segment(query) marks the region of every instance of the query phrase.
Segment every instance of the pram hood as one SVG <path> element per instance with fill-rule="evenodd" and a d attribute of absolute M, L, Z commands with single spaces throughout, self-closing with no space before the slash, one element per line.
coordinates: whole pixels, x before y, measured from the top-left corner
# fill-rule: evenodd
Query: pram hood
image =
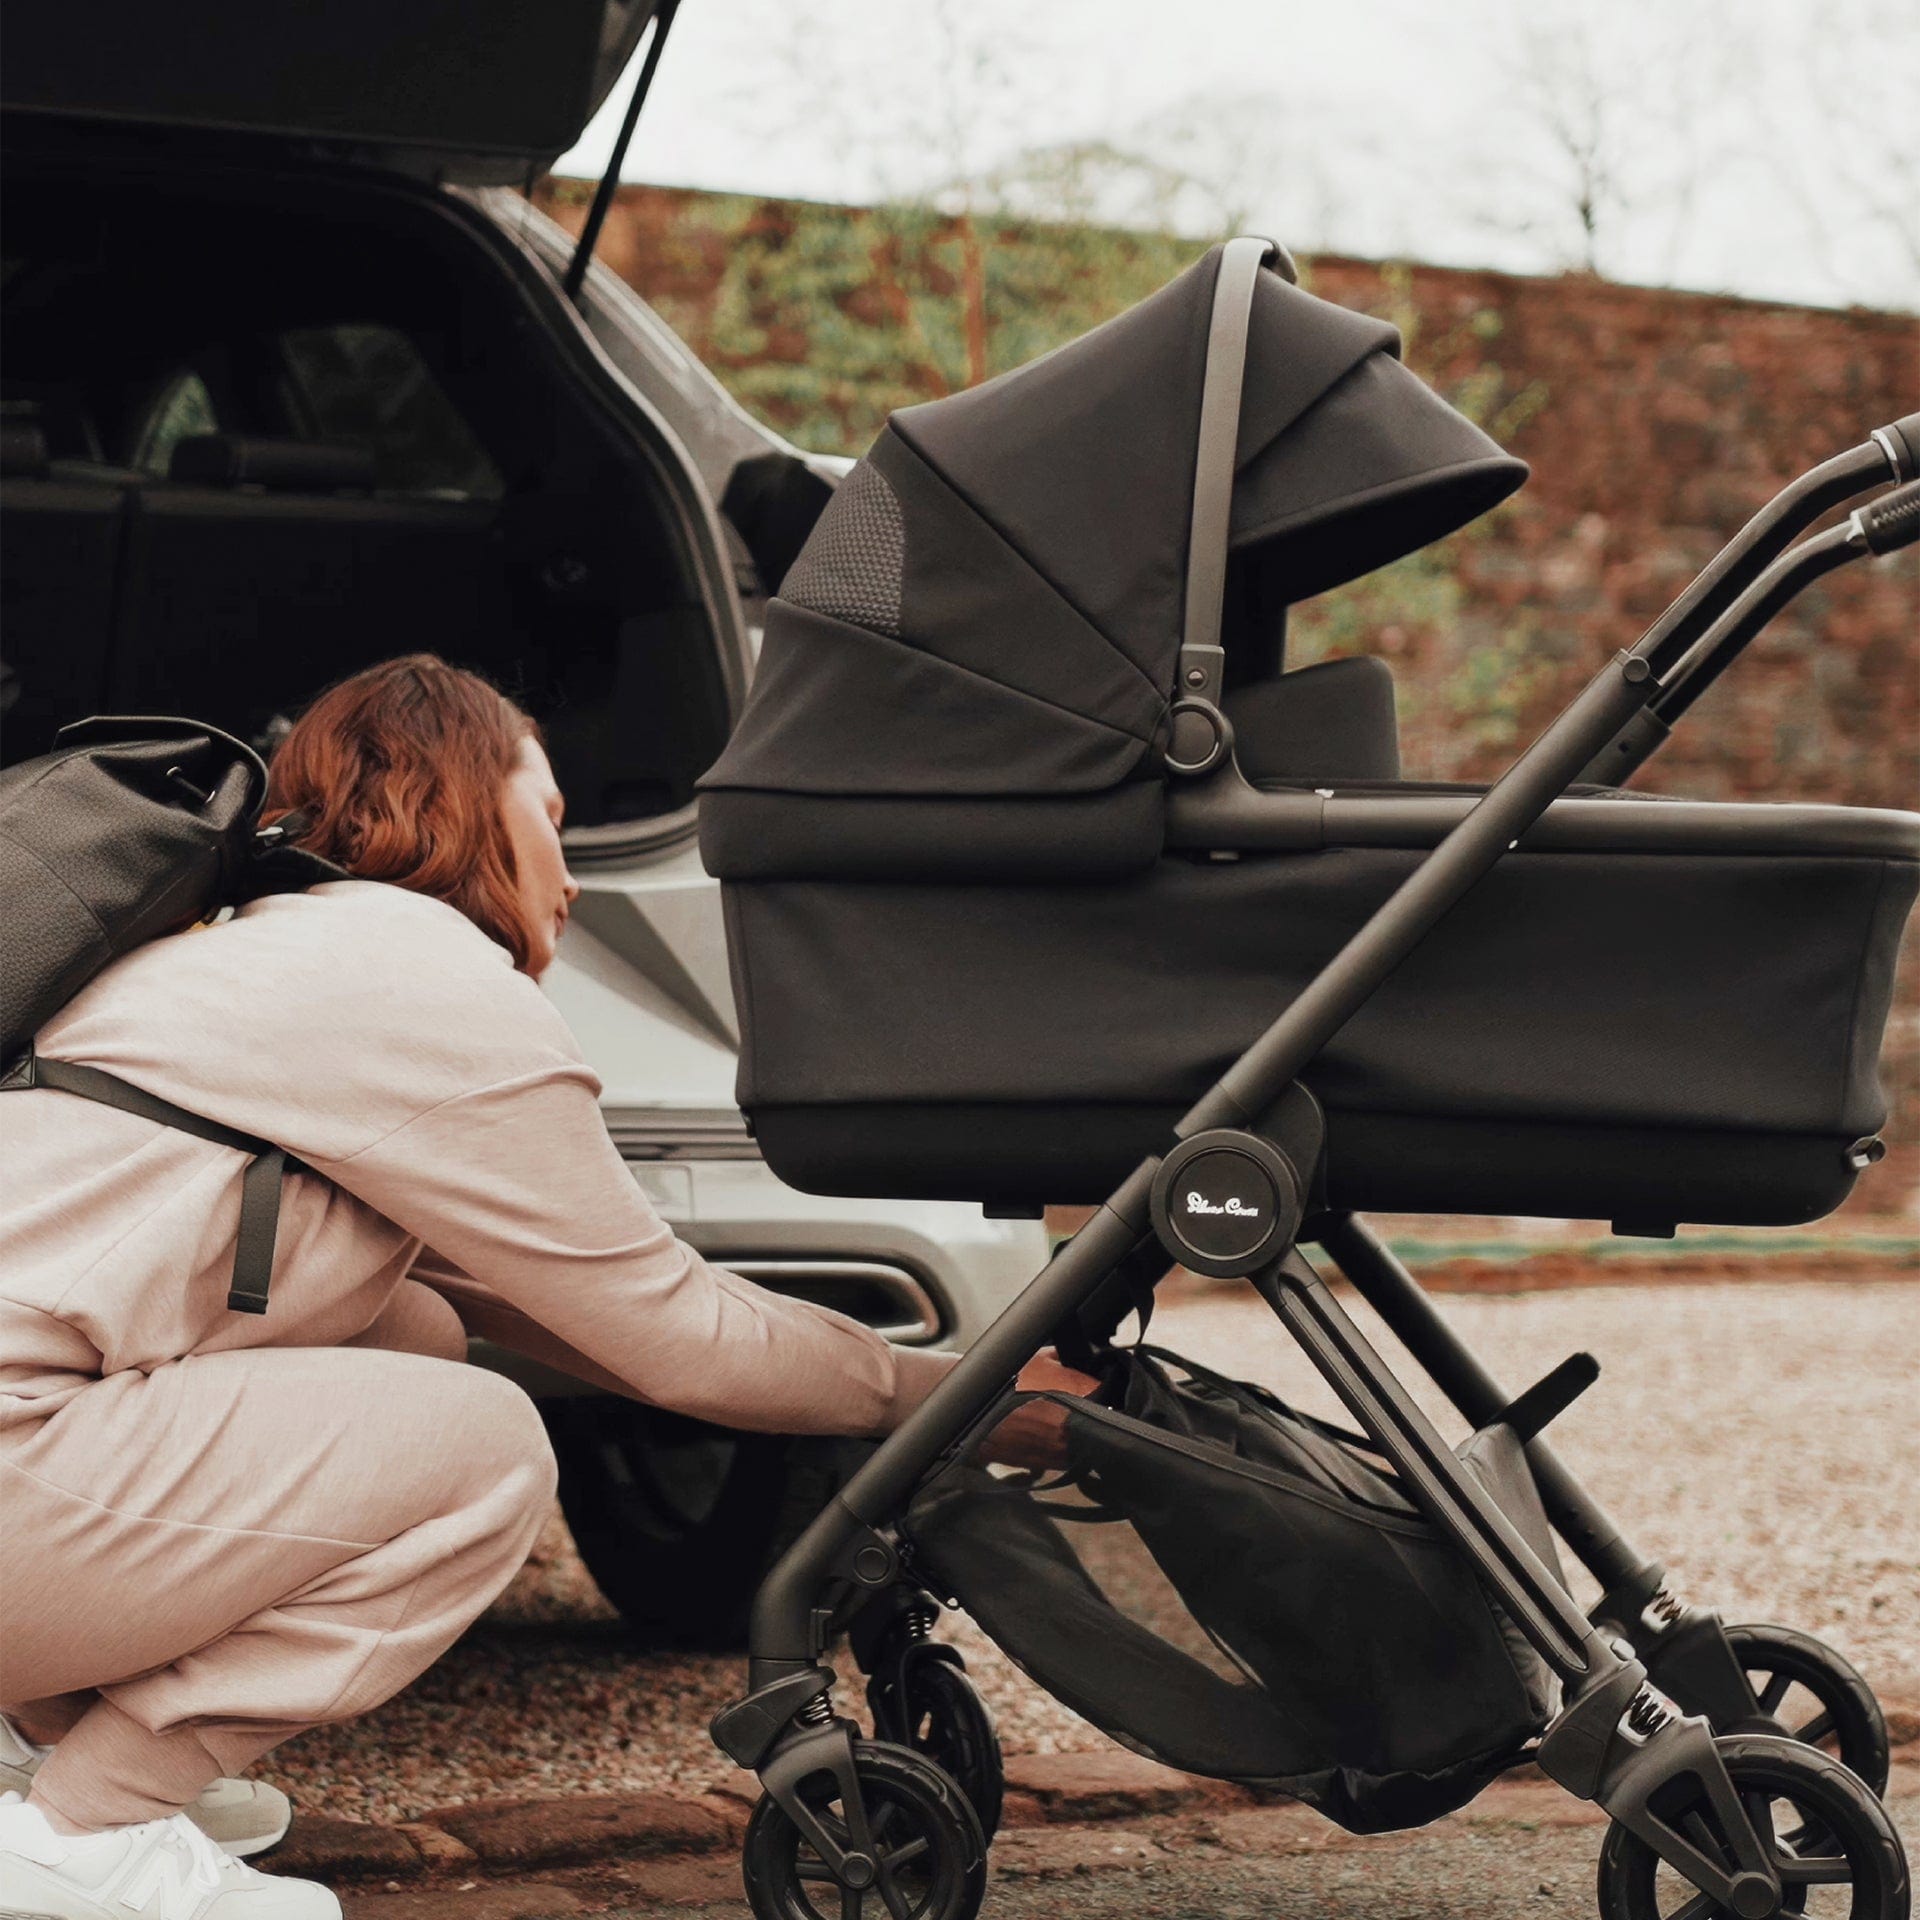
<path fill-rule="evenodd" d="M 1081 338 L 968 392 L 897 412 L 832 500 L 770 608 L 760 664 L 743 717 L 703 788 L 840 796 L 1088 795 L 1159 774 L 1181 638 L 1197 445 L 1219 247 L 1157 293 Z M 1396 328 L 1302 292 L 1267 266 L 1257 276 L 1241 397 L 1230 532 L 1238 587 L 1274 610 L 1354 578 L 1461 526 L 1515 490 L 1528 471 L 1402 366 Z"/>

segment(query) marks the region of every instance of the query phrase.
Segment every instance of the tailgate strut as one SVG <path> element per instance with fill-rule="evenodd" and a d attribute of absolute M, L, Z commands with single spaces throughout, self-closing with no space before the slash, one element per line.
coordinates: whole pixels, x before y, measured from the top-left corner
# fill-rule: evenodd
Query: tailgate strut
<path fill-rule="evenodd" d="M 649 92 L 669 32 L 678 9 L 679 0 L 661 0 L 651 22 L 651 36 L 628 107 L 562 284 L 567 297 L 578 304 L 585 275 L 619 181 L 622 166 L 637 123 Z"/>

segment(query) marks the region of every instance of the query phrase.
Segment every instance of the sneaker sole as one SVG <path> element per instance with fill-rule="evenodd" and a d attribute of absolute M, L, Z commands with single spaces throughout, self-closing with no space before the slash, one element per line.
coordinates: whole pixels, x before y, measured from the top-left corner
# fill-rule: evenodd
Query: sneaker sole
<path fill-rule="evenodd" d="M 275 1832 L 239 1840 L 215 1841 L 231 1857 L 246 1859 L 270 1850 L 283 1841 L 291 1827 L 291 1813 Z M 0 1911 L 0 1920 L 12 1920 L 12 1916 Z"/>

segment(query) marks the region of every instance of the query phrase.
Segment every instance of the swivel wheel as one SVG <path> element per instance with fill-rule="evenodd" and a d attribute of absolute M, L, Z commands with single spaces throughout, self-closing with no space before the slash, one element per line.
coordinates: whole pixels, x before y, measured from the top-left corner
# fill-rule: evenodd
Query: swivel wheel
<path fill-rule="evenodd" d="M 1875 1795 L 1885 1796 L 1890 1771 L 1890 1743 L 1884 1716 L 1868 1685 L 1840 1655 L 1820 1641 L 1791 1629 L 1772 1625 L 1735 1625 L 1725 1628 L 1726 1639 L 1754 1691 L 1766 1722 L 1728 1731 L 1774 1732 L 1838 1757 Z"/>
<path fill-rule="evenodd" d="M 988 1841 L 997 1833 L 1004 1795 L 1004 1763 L 991 1711 L 950 1649 L 921 1640 L 883 1658 L 867 1688 L 877 1738 L 912 1748 L 937 1762 L 967 1797 Z"/>
<path fill-rule="evenodd" d="M 1658 1857 L 1648 1842 L 1619 1824 L 1609 1828 L 1599 1863 L 1598 1900 L 1602 1920 L 1772 1920 L 1776 1914 L 1815 1920 L 1910 1920 L 1910 1884 L 1904 1852 L 1879 1800 L 1834 1757 L 1774 1735 L 1732 1735 L 1714 1741 L 1729 1778 L 1781 1882 L 1781 1898 L 1774 1904 L 1763 1878 L 1753 1874 L 1735 1904 L 1726 1904 L 1699 1890 Z M 1649 1807 L 1729 1872 L 1737 1859 L 1700 1781 L 1685 1773 L 1666 1782 Z"/>
<path fill-rule="evenodd" d="M 855 1744 L 855 1765 L 872 1851 L 854 1856 L 839 1878 L 790 1817 L 768 1797 L 755 1806 L 744 1841 L 743 1874 L 748 1901 L 756 1920 L 975 1920 L 984 1899 L 987 1881 L 987 1845 L 972 1809 L 946 1773 L 919 1753 L 880 1742 Z M 802 1796 L 833 1844 L 851 1850 L 852 1836 L 838 1786 L 830 1774 L 819 1774 L 802 1786 Z"/>

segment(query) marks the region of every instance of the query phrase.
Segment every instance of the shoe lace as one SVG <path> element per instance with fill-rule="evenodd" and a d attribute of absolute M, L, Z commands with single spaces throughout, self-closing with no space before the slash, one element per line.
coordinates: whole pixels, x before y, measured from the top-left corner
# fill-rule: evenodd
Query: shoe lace
<path fill-rule="evenodd" d="M 240 1863 L 222 1849 L 185 1815 L 178 1815 L 168 1821 L 170 1843 L 184 1850 L 190 1862 L 192 1884 L 199 1890 L 209 1893 L 218 1892 L 230 1869 L 237 1868 Z"/>

